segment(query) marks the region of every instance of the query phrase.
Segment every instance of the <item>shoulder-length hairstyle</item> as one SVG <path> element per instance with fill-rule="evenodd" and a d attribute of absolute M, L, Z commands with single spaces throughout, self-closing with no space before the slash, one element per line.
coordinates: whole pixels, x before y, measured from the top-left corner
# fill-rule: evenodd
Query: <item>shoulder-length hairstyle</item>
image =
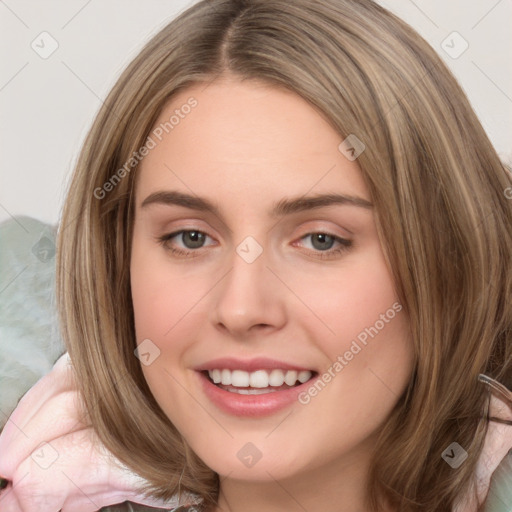
<path fill-rule="evenodd" d="M 340 143 L 351 133 L 366 145 L 357 160 L 374 204 L 379 235 L 401 302 L 409 317 L 416 362 L 410 383 L 382 427 L 368 483 L 368 510 L 378 511 L 383 499 L 399 511 L 450 511 L 458 495 L 470 488 L 489 422 L 489 391 L 476 377 L 483 372 L 512 389 L 512 201 L 511 177 L 496 153 L 460 86 L 434 50 L 406 23 L 370 0 L 203 0 L 190 7 L 154 36 L 123 72 L 98 113 L 78 159 L 63 211 L 58 240 L 58 300 L 63 334 L 92 425 L 107 448 L 150 483 L 144 490 L 164 499 L 183 491 L 197 494 L 207 506 L 216 502 L 220 478 L 196 456 L 157 404 L 146 383 L 137 357 L 129 269 L 134 210 L 133 199 L 137 168 L 133 160 L 144 146 L 164 105 L 177 93 L 196 83 L 208 83 L 226 72 L 242 80 L 256 80 L 295 92 L 317 109 L 340 135 Z M 442 452 L 455 441 L 469 454 L 464 463 L 455 470 L 441 458 Z"/>

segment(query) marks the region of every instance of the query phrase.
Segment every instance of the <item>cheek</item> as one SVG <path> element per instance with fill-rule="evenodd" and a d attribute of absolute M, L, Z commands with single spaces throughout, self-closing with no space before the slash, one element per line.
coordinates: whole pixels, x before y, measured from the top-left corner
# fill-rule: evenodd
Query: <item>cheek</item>
<path fill-rule="evenodd" d="M 153 337 L 157 339 L 163 338 L 171 331 L 178 320 L 185 313 L 184 305 L 190 301 L 191 295 L 190 287 L 179 287 L 174 283 L 166 283 L 161 275 L 160 280 L 154 278 L 154 270 L 147 272 L 142 278 L 132 278 L 132 297 L 137 337 L 137 343 L 144 337 Z"/>
<path fill-rule="evenodd" d="M 149 353 L 147 365 L 141 355 L 141 368 L 146 381 L 154 397 L 167 413 L 176 409 L 182 411 L 184 407 L 176 407 L 176 403 L 187 403 L 181 395 L 183 391 L 173 376 L 177 375 L 178 366 L 191 334 L 195 311 L 192 307 L 197 301 L 198 292 L 188 278 L 186 283 L 182 276 L 169 272 L 169 267 L 157 252 L 139 243 L 135 235 L 130 268 L 131 278 L 131 288 L 137 345 L 144 348 L 144 353 Z M 174 408 L 168 405 L 169 396 L 173 396 Z"/>
<path fill-rule="evenodd" d="M 158 250 L 135 233 L 130 266 L 132 299 L 134 314 L 136 341 L 137 345 L 143 345 L 151 355 L 151 363 L 146 365 L 141 356 L 141 368 L 148 384 L 157 401 L 161 404 L 167 403 L 171 394 L 177 403 L 182 392 L 182 379 L 175 380 L 173 376 L 181 375 L 185 365 L 184 356 L 192 341 L 199 338 L 198 331 L 204 323 L 205 307 L 204 297 L 211 286 L 205 277 L 189 272 L 185 272 L 178 266 L 170 264 L 164 251 Z M 176 408 L 168 406 L 167 410 Z"/>
<path fill-rule="evenodd" d="M 410 377 L 414 358 L 413 344 L 410 336 L 408 319 L 397 297 L 392 276 L 387 267 L 380 246 L 360 253 L 354 259 L 348 260 L 342 271 L 323 277 L 316 282 L 314 287 L 307 285 L 301 290 L 315 314 L 304 316 L 302 328 L 307 331 L 323 354 L 321 382 L 302 397 L 302 403 L 316 402 L 315 408 L 330 403 L 338 403 L 341 411 L 360 410 L 360 420 L 374 426 L 389 413 L 394 399 L 401 394 Z M 333 429 L 336 421 L 348 421 L 334 413 L 330 419 Z"/>
<path fill-rule="evenodd" d="M 408 319 L 397 297 L 392 276 L 387 267 L 380 248 L 366 253 L 365 258 L 338 279 L 331 283 L 329 295 L 323 299 L 323 319 L 335 333 L 318 341 L 327 357 L 324 373 L 327 390 L 322 392 L 323 397 L 317 404 L 323 401 L 340 404 L 340 411 L 359 411 L 354 420 L 356 425 L 364 423 L 375 428 L 386 417 L 409 381 L 414 361 L 414 352 L 409 330 Z M 330 418 L 333 428 L 337 421 L 346 421 L 341 412 L 339 417 L 337 413 Z"/>
<path fill-rule="evenodd" d="M 379 331 L 390 333 L 394 330 L 402 332 L 404 327 L 404 314 L 397 312 L 402 309 L 395 291 L 393 279 L 387 268 L 380 247 L 376 246 L 355 256 L 341 268 L 328 274 L 322 274 L 314 281 L 308 280 L 296 294 L 304 298 L 303 302 L 308 305 L 312 315 L 306 315 L 309 329 L 313 335 L 315 328 L 317 333 L 315 338 L 331 357 L 348 350 L 351 341 L 358 338 L 364 343 L 365 337 L 369 339 L 368 331 L 375 333 L 374 327 Z"/>
<path fill-rule="evenodd" d="M 193 306 L 198 303 L 201 297 L 202 290 L 198 279 L 184 273 L 176 268 L 172 271 L 164 252 L 157 250 L 148 243 L 141 242 L 135 234 L 130 267 L 132 301 L 133 303 L 137 344 L 146 338 L 154 339 L 155 344 L 162 343 L 174 336 L 176 331 L 186 324 L 189 316 L 194 315 Z"/>

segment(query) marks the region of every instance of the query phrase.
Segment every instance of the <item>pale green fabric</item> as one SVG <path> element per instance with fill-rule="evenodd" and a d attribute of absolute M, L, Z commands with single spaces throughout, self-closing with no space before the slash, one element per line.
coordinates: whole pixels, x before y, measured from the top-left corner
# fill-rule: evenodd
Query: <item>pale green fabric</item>
<path fill-rule="evenodd" d="M 0 429 L 2 428 L 22 396 L 43 376 L 48 373 L 59 356 L 66 352 L 58 331 L 55 302 L 55 231 L 54 227 L 28 217 L 16 217 L 0 224 Z"/>
<path fill-rule="evenodd" d="M 486 507 L 485 512 L 512 512 L 512 451 L 511 449 L 493 474 L 488 496 L 486 502 Z"/>

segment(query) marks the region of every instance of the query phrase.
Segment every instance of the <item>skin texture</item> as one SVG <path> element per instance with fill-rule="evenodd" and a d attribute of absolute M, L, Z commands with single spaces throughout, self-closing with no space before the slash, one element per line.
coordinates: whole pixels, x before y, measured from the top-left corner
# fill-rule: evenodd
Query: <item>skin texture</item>
<path fill-rule="evenodd" d="M 137 343 L 149 338 L 157 359 L 141 368 L 159 405 L 203 461 L 222 477 L 218 511 L 316 510 L 354 512 L 363 510 L 364 486 L 376 434 L 407 386 L 413 367 L 413 355 L 406 314 L 402 310 L 386 323 L 336 375 L 306 404 L 296 403 L 274 414 L 256 418 L 238 417 L 219 410 L 202 391 L 195 367 L 217 357 L 249 358 L 263 356 L 310 368 L 323 375 L 365 329 L 373 326 L 398 300 L 376 231 L 373 209 L 339 204 L 275 218 L 267 216 L 272 206 L 280 199 L 329 193 L 348 194 L 372 202 L 356 160 L 351 162 L 337 149 L 343 139 L 311 105 L 294 93 L 253 81 L 242 81 L 226 76 L 207 85 L 196 85 L 175 96 L 162 112 L 156 126 L 165 121 L 192 96 L 199 102 L 145 157 L 138 171 L 131 265 L 131 280 Z M 153 192 L 173 190 L 207 198 L 219 206 L 220 216 L 175 205 L 153 204 L 142 207 L 141 203 Z M 250 235 L 264 250 L 252 263 L 247 263 L 235 250 Z M 236 454 L 248 442 L 255 444 L 262 458 L 251 467 L 246 467 Z M 184 229 L 205 233 L 204 244 L 179 234 L 161 245 L 156 238 Z M 312 233 L 327 233 L 353 242 L 342 253 L 333 253 L 342 243 L 318 240 Z M 171 248 L 188 250 L 190 257 L 173 254 Z"/>

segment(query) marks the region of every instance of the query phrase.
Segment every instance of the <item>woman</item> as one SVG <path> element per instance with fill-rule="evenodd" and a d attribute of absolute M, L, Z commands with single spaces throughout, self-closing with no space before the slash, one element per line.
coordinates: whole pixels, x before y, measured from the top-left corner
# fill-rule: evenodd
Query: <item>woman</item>
<path fill-rule="evenodd" d="M 153 38 L 120 77 L 90 130 L 73 177 L 60 226 L 57 276 L 62 329 L 91 426 L 105 447 L 146 481 L 154 499 L 170 500 L 183 492 L 205 510 L 320 510 L 423 511 L 476 510 L 486 497 L 472 484 L 489 428 L 489 389 L 477 379 L 481 373 L 512 388 L 510 274 L 512 211 L 505 192 L 512 182 L 456 81 L 432 49 L 407 25 L 370 0 L 266 1 L 217 0 L 196 3 Z"/>

